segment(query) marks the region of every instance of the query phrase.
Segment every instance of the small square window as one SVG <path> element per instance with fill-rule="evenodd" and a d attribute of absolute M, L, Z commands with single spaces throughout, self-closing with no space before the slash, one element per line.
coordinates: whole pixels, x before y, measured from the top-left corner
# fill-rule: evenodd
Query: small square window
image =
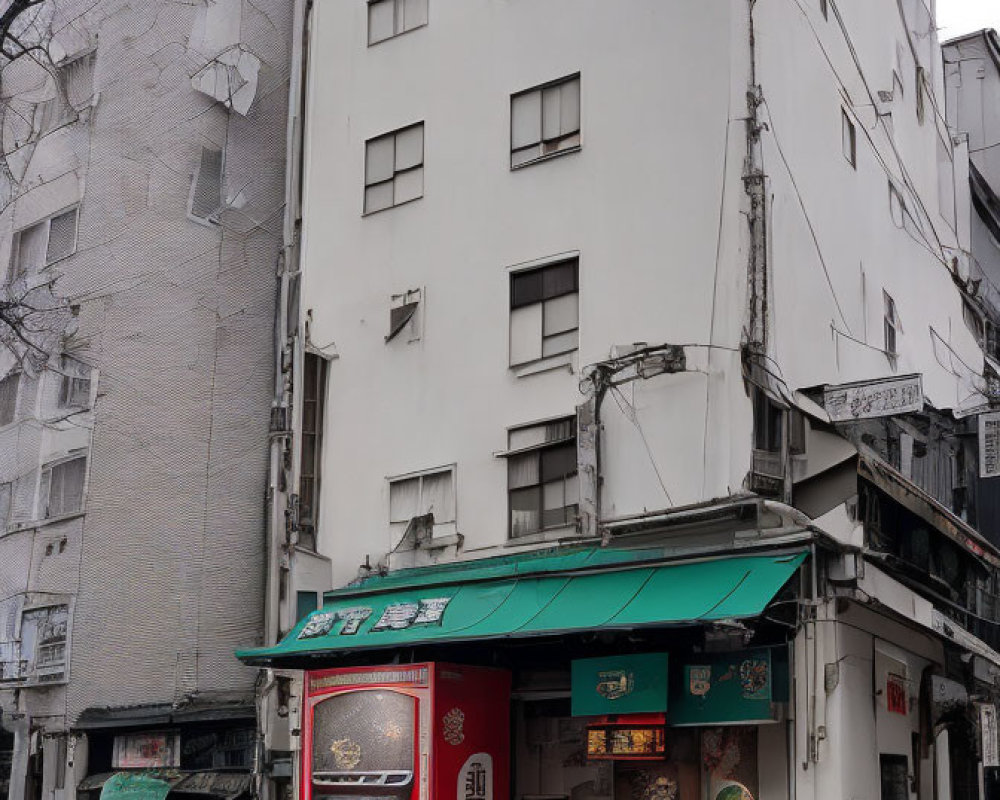
<path fill-rule="evenodd" d="M 389 323 L 389 331 L 385 338 L 385 342 L 388 343 L 398 338 L 409 343 L 420 341 L 421 316 L 419 312 L 422 298 L 422 289 L 412 289 L 391 296 Z"/>
<path fill-rule="evenodd" d="M 422 122 L 366 141 L 364 214 L 369 214 L 423 197 L 424 134 L 424 123 Z"/>
<path fill-rule="evenodd" d="M 578 346 L 579 311 L 578 306 L 578 259 L 574 258 L 537 268 L 511 273 L 510 282 L 510 366 L 516 366 L 575 351 Z"/>
<path fill-rule="evenodd" d="M 511 167 L 515 168 L 553 156 L 578 150 L 581 144 L 580 75 L 576 74 L 551 83 L 515 94 L 511 99 Z"/>
<path fill-rule="evenodd" d="M 514 429 L 508 432 L 508 478 L 509 534 L 511 539 L 576 524 L 579 507 L 578 463 L 575 419 L 570 417 L 546 423 Z"/>
<path fill-rule="evenodd" d="M 372 45 L 426 25 L 428 21 L 428 0 L 368 0 L 368 44 Z"/>
<path fill-rule="evenodd" d="M 10 270 L 10 281 L 16 281 L 36 272 L 74 253 L 76 249 L 78 208 L 74 207 L 60 212 L 52 217 L 15 232 L 12 240 Z"/>
<path fill-rule="evenodd" d="M 856 129 L 854 124 L 846 110 L 842 109 L 842 141 L 843 153 L 846 160 L 856 169 Z"/>
<path fill-rule="evenodd" d="M 82 509 L 87 460 L 85 455 L 43 466 L 41 482 L 42 501 L 40 505 L 43 518 L 52 518 L 76 512 Z"/>
<path fill-rule="evenodd" d="M 389 479 L 390 509 L 390 523 L 408 523 L 412 518 L 432 513 L 435 525 L 455 522 L 454 468 L 449 468 L 403 477 Z"/>
<path fill-rule="evenodd" d="M 91 370 L 86 365 L 71 357 L 64 355 L 60 357 L 60 372 L 61 378 L 58 404 L 60 408 L 86 408 L 90 406 Z"/>

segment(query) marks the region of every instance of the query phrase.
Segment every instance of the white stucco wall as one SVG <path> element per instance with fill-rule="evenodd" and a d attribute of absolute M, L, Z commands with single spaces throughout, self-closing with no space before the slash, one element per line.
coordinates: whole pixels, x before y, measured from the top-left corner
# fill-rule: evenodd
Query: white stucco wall
<path fill-rule="evenodd" d="M 916 120 L 915 63 L 896 4 L 836 4 L 848 33 L 845 37 L 833 9 L 825 20 L 817 3 L 801 4 L 775 0 L 755 5 L 754 21 L 759 44 L 758 77 L 764 95 L 764 162 L 773 199 L 771 221 L 774 353 L 787 381 L 797 387 L 871 379 L 895 374 L 922 373 L 926 400 L 938 409 L 958 408 L 974 390 L 972 379 L 983 370 L 982 354 L 962 318 L 961 300 L 947 265 L 958 252 L 958 233 L 940 212 L 938 181 L 954 182 L 949 162 L 938 165 L 939 144 L 950 151 L 951 136 L 945 122 L 940 57 L 932 25 L 917 49 L 935 94 L 926 98 L 924 123 Z M 895 365 L 883 353 L 883 289 L 895 299 L 901 326 Z M 890 116 L 878 120 L 868 92 L 892 91 L 895 65 L 900 65 L 904 93 L 893 97 Z M 856 128 L 857 169 L 851 167 L 842 151 L 842 109 L 846 109 Z M 901 190 L 911 217 L 901 229 L 890 215 L 889 176 Z M 847 44 L 853 45 L 860 71 Z"/>
<path fill-rule="evenodd" d="M 390 549 L 387 477 L 457 463 L 458 526 L 467 554 L 502 545 L 507 539 L 506 463 L 491 454 L 506 449 L 507 427 L 570 413 L 583 399 L 578 388 L 581 366 L 606 358 L 612 345 L 636 342 L 738 345 L 746 280 L 740 248 L 745 99 L 748 38 L 742 3 L 631 1 L 627 15 L 618 4 L 569 0 L 527 4 L 430 2 L 429 25 L 368 48 L 363 4 L 318 4 L 314 7 L 307 112 L 303 307 L 311 312 L 311 343 L 337 355 L 330 366 L 319 547 L 334 557 L 335 585 L 354 577 L 368 554 L 374 562 Z M 749 452 L 728 442 L 749 442 L 749 415 L 733 352 L 693 348 L 690 365 L 704 371 L 655 379 L 634 389 L 639 421 L 674 503 L 689 503 L 738 489 L 748 466 Z M 521 378 L 508 368 L 509 267 L 571 250 L 580 252 L 580 348 L 572 366 Z M 579 71 L 581 75 L 582 151 L 513 171 L 509 167 L 510 94 Z M 362 217 L 364 140 L 417 121 L 425 121 L 425 197 L 405 206 Z M 609 397 L 602 408 L 607 426 L 604 501 L 610 515 L 668 506 L 639 435 Z M 391 295 L 415 287 L 425 288 L 421 341 L 384 343 Z M 713 402 L 706 425 L 706 396 Z"/>

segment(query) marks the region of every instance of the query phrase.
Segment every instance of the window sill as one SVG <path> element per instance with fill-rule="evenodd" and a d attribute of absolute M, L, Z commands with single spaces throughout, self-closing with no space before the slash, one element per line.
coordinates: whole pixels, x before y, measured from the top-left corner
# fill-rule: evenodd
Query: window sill
<path fill-rule="evenodd" d="M 578 145 L 543 155 L 533 159 L 516 165 L 512 163 L 510 167 L 510 171 L 516 171 L 536 164 L 555 159 L 568 155 L 580 152 L 582 149 L 582 145 Z"/>
<path fill-rule="evenodd" d="M 526 377 L 544 372 L 566 367 L 571 374 L 575 373 L 577 349 L 569 352 L 547 357 L 540 360 L 518 365 L 512 365 L 511 369 L 518 378 Z"/>
<path fill-rule="evenodd" d="M 49 518 L 9 523 L 6 528 L 4 534 L 12 534 L 27 530 L 38 529 L 85 516 L 86 511 L 81 510 Z"/>
<path fill-rule="evenodd" d="M 386 42 L 393 41 L 408 34 L 422 29 L 428 26 L 427 22 L 421 24 L 384 38 L 373 41 L 375 42 L 369 41 L 367 47 L 370 48 L 375 47 Z"/>
<path fill-rule="evenodd" d="M 364 218 L 373 216 L 397 208 L 413 203 L 424 198 L 423 194 L 417 197 L 407 200 L 382 208 L 362 212 L 362 217 Z"/>
<path fill-rule="evenodd" d="M 573 540 L 587 538 L 580 535 L 575 525 L 566 525 L 516 537 L 509 537 L 503 546 L 507 548 L 532 545 L 542 543 L 550 543 L 573 539 Z"/>

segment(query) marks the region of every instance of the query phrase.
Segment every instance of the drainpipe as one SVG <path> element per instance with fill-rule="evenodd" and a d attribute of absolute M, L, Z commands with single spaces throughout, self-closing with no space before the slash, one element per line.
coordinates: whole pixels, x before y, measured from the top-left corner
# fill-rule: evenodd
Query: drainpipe
<path fill-rule="evenodd" d="M 287 533 L 288 490 L 285 473 L 285 457 L 291 442 L 291 387 L 289 378 L 294 350 L 294 340 L 290 341 L 288 333 L 290 313 L 297 317 L 297 309 L 289 309 L 292 279 L 299 271 L 298 231 L 300 212 L 304 93 L 306 58 L 307 17 L 311 0 L 295 0 L 293 14 L 288 109 L 286 129 L 285 203 L 283 219 L 283 242 L 277 270 L 278 292 L 275 317 L 274 394 L 272 401 L 267 521 L 267 572 L 265 606 L 264 642 L 268 645 L 276 643 L 281 633 L 281 609 L 280 590 L 283 573 L 290 567 Z"/>

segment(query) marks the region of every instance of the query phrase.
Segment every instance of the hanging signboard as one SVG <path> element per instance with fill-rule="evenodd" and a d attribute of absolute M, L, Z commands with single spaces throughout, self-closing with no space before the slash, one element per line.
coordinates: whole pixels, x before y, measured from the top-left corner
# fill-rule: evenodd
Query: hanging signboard
<path fill-rule="evenodd" d="M 842 422 L 922 411 L 924 403 L 921 374 L 916 374 L 880 380 L 859 382 L 826 387 L 824 391 L 824 407 L 832 422 Z"/>
<path fill-rule="evenodd" d="M 615 715 L 587 726 L 587 759 L 592 760 L 663 760 L 666 756 L 666 735 L 664 715 L 638 714 L 622 716 Z"/>
<path fill-rule="evenodd" d="M 981 478 L 1000 477 L 1000 412 L 984 413 L 979 416 L 979 474 Z"/>
<path fill-rule="evenodd" d="M 780 693 L 772 665 L 772 657 L 769 648 L 716 654 L 706 654 L 684 665 L 672 682 L 668 722 L 672 725 L 694 725 L 774 721 L 773 702 Z"/>
<path fill-rule="evenodd" d="M 158 731 L 115 736 L 113 746 L 113 765 L 115 769 L 137 768 L 179 767 L 179 736 L 176 732 Z"/>
<path fill-rule="evenodd" d="M 573 716 L 580 716 L 653 712 L 662 712 L 667 710 L 667 686 L 668 656 L 664 653 L 623 655 L 614 657 L 574 660 L 571 666 L 572 689 L 571 708 Z"/>

